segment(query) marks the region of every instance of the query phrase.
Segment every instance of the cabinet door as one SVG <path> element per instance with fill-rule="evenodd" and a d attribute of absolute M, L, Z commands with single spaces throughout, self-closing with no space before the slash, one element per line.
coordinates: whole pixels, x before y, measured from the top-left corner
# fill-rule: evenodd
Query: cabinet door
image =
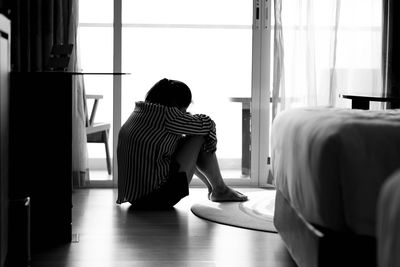
<path fill-rule="evenodd" d="M 30 197 L 31 203 L 30 207 L 31 245 L 33 253 L 60 243 L 68 243 L 71 238 L 72 179 L 71 175 L 72 147 L 72 74 L 68 73 L 46 72 L 11 72 L 10 109 L 11 120 L 10 147 L 11 168 L 10 173 L 10 199 L 17 199 Z"/>

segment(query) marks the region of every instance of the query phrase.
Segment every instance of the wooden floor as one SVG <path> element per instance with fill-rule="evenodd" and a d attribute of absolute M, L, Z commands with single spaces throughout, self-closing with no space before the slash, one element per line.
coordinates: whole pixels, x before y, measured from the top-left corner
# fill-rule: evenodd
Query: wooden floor
<path fill-rule="evenodd" d="M 261 266 L 296 267 L 278 234 L 250 230 L 213 223 L 196 217 L 190 210 L 190 205 L 197 200 L 206 198 L 206 191 L 202 188 L 190 188 L 190 195 L 179 202 L 172 211 L 130 211 L 127 204 L 119 205 L 115 203 L 117 193 L 115 189 L 81 189 L 73 191 L 73 233 L 78 235 L 79 241 L 38 254 L 32 255 L 32 267 L 64 266 L 73 267 L 91 267 L 116 266 L 120 267 L 145 266 L 172 266 L 176 267 L 207 266 L 239 266 L 244 267 Z M 257 190 L 240 188 L 239 191 Z"/>

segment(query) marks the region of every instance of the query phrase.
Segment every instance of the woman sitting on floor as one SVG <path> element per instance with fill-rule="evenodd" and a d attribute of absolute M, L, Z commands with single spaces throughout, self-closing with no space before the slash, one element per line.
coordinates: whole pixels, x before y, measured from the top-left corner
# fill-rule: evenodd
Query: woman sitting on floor
<path fill-rule="evenodd" d="M 146 209 L 154 209 L 171 208 L 183 198 L 189 194 L 189 185 L 195 173 L 204 182 L 208 189 L 208 198 L 212 201 L 220 202 L 225 201 L 246 201 L 248 197 L 227 186 L 223 181 L 215 152 L 217 143 L 215 123 L 210 117 L 202 114 L 192 115 L 186 111 L 192 101 L 192 96 L 189 87 L 181 81 L 162 79 L 153 86 L 147 94 L 144 102 L 137 102 L 133 112 L 121 128 L 118 137 L 117 155 L 118 167 L 118 196 L 117 203 L 131 202 L 133 208 Z"/>

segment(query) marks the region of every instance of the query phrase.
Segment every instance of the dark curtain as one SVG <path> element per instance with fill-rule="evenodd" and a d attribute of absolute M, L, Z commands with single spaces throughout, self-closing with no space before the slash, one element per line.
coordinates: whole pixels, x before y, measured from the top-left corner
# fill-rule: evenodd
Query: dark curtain
<path fill-rule="evenodd" d="M 73 44 L 73 52 L 70 59 L 68 70 L 73 72 L 80 71 L 79 57 L 77 37 L 78 21 L 78 0 L 10 0 L 10 15 L 12 28 L 11 31 L 11 59 L 12 71 L 22 71 L 33 72 L 46 70 L 48 61 L 52 47 L 56 44 Z M 76 184 L 80 185 L 88 179 L 87 155 L 84 104 L 83 98 L 84 94 L 84 84 L 82 75 L 74 75 L 73 102 L 73 120 L 72 124 L 73 136 L 72 158 L 73 178 L 74 185 Z"/>
<path fill-rule="evenodd" d="M 396 0 L 383 0 L 383 41 L 382 45 L 383 49 L 383 69 L 383 77 L 385 93 L 386 96 L 400 97 L 400 18 L 399 14 L 400 10 L 400 1 Z M 388 108 L 399 108 L 400 106 L 399 104 L 391 104 Z"/>
<path fill-rule="evenodd" d="M 75 38 L 69 34 L 74 32 L 69 29 L 74 25 L 71 21 L 74 0 L 13 0 L 11 4 L 12 38 L 12 53 L 11 62 L 13 71 L 40 71 L 45 70 L 47 61 L 49 57 L 51 49 L 54 44 L 70 43 L 74 43 Z"/>

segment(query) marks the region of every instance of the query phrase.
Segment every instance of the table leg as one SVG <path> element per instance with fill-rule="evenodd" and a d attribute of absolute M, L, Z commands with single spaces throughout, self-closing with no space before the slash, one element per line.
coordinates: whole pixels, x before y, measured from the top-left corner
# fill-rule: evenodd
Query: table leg
<path fill-rule="evenodd" d="M 369 108 L 369 100 L 361 99 L 352 99 L 352 109 L 359 109 L 368 110 Z"/>
<path fill-rule="evenodd" d="M 244 108 L 242 110 L 242 175 L 249 175 L 250 173 L 251 150 L 251 136 L 250 131 L 251 133 L 250 113 L 250 109 Z"/>

